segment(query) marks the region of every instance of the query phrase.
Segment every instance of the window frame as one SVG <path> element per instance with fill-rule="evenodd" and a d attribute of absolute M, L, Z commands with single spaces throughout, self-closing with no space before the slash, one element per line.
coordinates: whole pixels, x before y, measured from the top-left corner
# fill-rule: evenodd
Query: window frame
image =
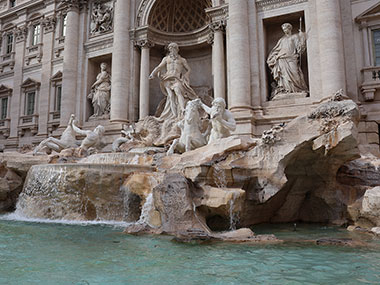
<path fill-rule="evenodd" d="M 12 53 L 14 49 L 14 36 L 13 32 L 11 32 L 6 34 L 6 48 L 5 50 L 7 55 Z"/>
<path fill-rule="evenodd" d="M 31 34 L 31 46 L 35 46 L 41 43 L 42 37 L 42 27 L 41 23 L 35 23 L 32 25 Z"/>
<path fill-rule="evenodd" d="M 34 116 L 32 115 L 36 114 L 36 98 L 37 90 L 26 90 L 25 93 L 25 102 L 24 107 L 25 105 L 24 111 L 24 115 L 27 116 Z M 29 100 L 30 94 L 33 94 L 33 104 L 30 106 L 29 105 Z M 29 113 L 29 109 L 33 110 L 31 111 L 33 112 Z M 32 107 L 30 108 L 28 107 Z"/>
<path fill-rule="evenodd" d="M 6 97 L 4 97 L 0 98 L 0 120 L 4 120 L 7 119 L 8 115 L 8 110 L 9 100 L 8 96 Z M 6 102 L 5 107 L 4 109 L 4 102 Z"/>

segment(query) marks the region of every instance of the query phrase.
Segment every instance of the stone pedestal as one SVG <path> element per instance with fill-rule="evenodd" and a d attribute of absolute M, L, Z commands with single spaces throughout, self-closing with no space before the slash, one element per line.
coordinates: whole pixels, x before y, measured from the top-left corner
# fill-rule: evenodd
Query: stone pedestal
<path fill-rule="evenodd" d="M 130 79 L 130 55 L 131 45 L 129 33 L 130 21 L 129 17 L 130 13 L 130 0 L 119 0 L 115 2 L 114 23 L 114 40 L 113 45 L 112 68 L 111 112 L 110 119 L 114 122 L 124 122 L 128 121 L 129 111 L 128 105 L 130 92 L 129 89 L 131 84 Z"/>

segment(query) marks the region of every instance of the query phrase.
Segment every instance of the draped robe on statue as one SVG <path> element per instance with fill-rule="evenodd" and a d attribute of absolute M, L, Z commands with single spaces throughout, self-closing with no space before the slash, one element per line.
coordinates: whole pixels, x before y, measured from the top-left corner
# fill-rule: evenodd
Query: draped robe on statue
<path fill-rule="evenodd" d="M 305 33 L 300 32 L 299 34 L 289 35 L 283 36 L 277 43 L 268 56 L 267 63 L 271 71 L 276 84 L 275 95 L 283 93 L 292 93 L 307 92 L 308 90 L 299 62 L 299 58 L 306 47 Z"/>

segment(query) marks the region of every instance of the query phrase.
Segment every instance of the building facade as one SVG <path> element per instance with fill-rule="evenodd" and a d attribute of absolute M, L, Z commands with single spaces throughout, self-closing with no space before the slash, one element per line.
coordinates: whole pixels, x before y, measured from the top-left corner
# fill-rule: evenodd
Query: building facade
<path fill-rule="evenodd" d="M 176 0 L 0 0 L 0 29 L 1 33 L 0 68 L 0 146 L 6 150 L 16 150 L 26 145 L 35 145 L 48 136 L 59 136 L 68 123 L 71 114 L 75 114 L 81 126 L 87 130 L 99 124 L 104 125 L 110 141 L 119 133 L 123 123 L 137 121 L 155 113 L 163 97 L 158 79 L 149 80 L 149 74 L 166 54 L 168 44 L 174 42 L 179 45 L 181 57 L 186 58 L 191 69 L 190 84 L 197 93 L 225 99 L 237 122 L 236 134 L 260 136 L 263 131 L 275 124 L 286 122 L 313 109 L 319 102 L 341 89 L 361 107 L 362 118 L 359 127 L 359 143 L 377 154 L 379 148 L 380 94 L 380 2 L 372 0 Z M 283 52 L 294 53 L 294 57 L 280 57 Z M 302 88 L 295 88 L 297 80 L 302 82 Z M 100 98 L 104 101 L 98 106 L 95 101 Z M 292 27 L 292 32 L 285 32 L 286 27 Z M 291 82 L 287 88 L 285 81 Z"/>

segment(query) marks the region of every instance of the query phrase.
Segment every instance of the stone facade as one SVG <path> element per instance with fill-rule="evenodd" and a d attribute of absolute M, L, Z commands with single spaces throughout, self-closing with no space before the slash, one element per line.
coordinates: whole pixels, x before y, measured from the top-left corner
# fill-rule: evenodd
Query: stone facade
<path fill-rule="evenodd" d="M 236 121 L 236 134 L 259 137 L 274 125 L 289 121 L 297 116 L 307 114 L 326 97 L 330 96 L 340 89 L 361 107 L 361 121 L 359 125 L 359 139 L 362 146 L 375 153 L 379 150 L 380 100 L 380 4 L 375 0 L 235 0 L 87 0 L 0 0 L 0 23 L 1 41 L 0 64 L 0 149 L 15 150 L 27 145 L 36 145 L 49 136 L 59 137 L 67 126 L 71 113 L 75 115 L 83 129 L 89 130 L 100 124 L 105 126 L 106 134 L 110 141 L 119 134 L 123 123 L 134 122 L 154 114 L 163 97 L 158 79 L 148 80 L 149 74 L 167 53 L 167 46 L 171 41 L 178 44 L 192 71 L 190 78 L 191 86 L 198 95 L 203 92 L 225 100 Z M 280 26 L 285 23 L 293 25 L 293 35 L 300 29 L 306 34 L 306 47 L 297 60 L 308 88 L 306 97 L 291 93 L 277 100 L 270 100 L 274 81 L 267 63 L 268 56 L 284 34 Z M 94 116 L 93 102 L 87 97 L 99 73 L 101 63 L 106 63 L 111 82 L 110 111 L 109 116 Z"/>

